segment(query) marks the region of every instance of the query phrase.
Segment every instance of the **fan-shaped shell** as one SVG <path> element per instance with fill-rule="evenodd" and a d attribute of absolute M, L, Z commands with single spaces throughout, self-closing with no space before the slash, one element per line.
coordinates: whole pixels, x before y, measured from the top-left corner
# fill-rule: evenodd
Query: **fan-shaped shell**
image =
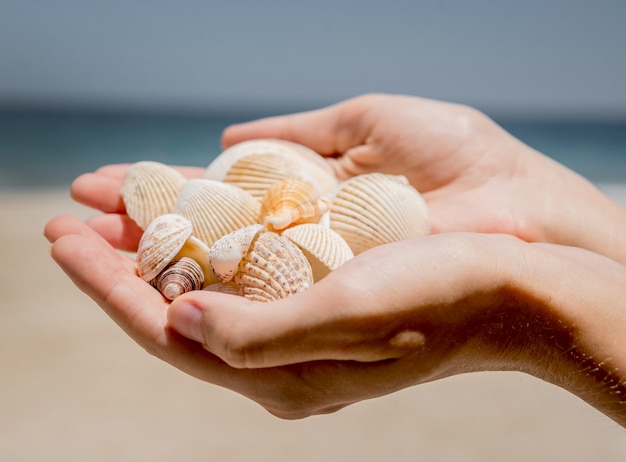
<path fill-rule="evenodd" d="M 157 216 L 171 212 L 172 207 L 183 184 L 186 180 L 184 176 L 169 166 L 154 161 L 142 161 L 134 164 L 128 168 L 120 191 L 128 216 L 135 221 L 141 229 L 145 229 Z"/>
<path fill-rule="evenodd" d="M 287 178 L 274 184 L 267 192 L 261 204 L 261 209 L 259 221 L 270 231 L 280 231 L 295 225 L 305 223 L 318 223 L 323 215 L 329 208 L 328 200 L 321 197 L 315 188 L 310 182 L 297 178 Z"/>
<path fill-rule="evenodd" d="M 331 229 L 317 224 L 301 224 L 285 230 L 282 235 L 288 238 L 298 246 L 303 252 L 305 256 L 312 266 L 314 280 L 318 281 L 343 264 L 354 256 L 353 252 L 345 240 L 337 233 Z"/>
<path fill-rule="evenodd" d="M 240 294 L 251 300 L 258 301 L 268 301 L 280 299 L 304 290 L 314 283 L 311 266 L 301 250 L 287 238 L 276 233 L 261 231 L 250 227 L 244 230 L 238 230 L 223 238 L 220 243 L 211 247 L 211 261 L 214 266 L 216 274 L 223 277 L 224 282 L 232 281 L 237 288 Z M 242 232 L 246 235 L 243 238 L 237 235 Z M 224 241 L 231 241 L 232 245 L 224 244 Z M 230 268 L 222 271 L 218 268 Z M 237 261 L 236 269 L 233 263 Z"/>
<path fill-rule="evenodd" d="M 340 184 L 330 208 L 330 227 L 342 236 L 350 246 L 355 255 L 378 245 L 425 235 L 430 232 L 430 222 L 427 207 L 420 193 L 412 187 L 404 176 L 387 175 L 380 172 L 356 176 Z"/>
<path fill-rule="evenodd" d="M 292 177 L 299 177 L 312 182 L 322 195 L 331 193 L 337 185 L 337 181 L 331 168 L 319 154 L 305 146 L 288 141 L 268 138 L 245 141 L 234 145 L 225 150 L 210 163 L 205 172 L 205 178 L 221 181 L 233 181 L 244 189 L 259 190 L 257 198 L 263 195 L 261 188 L 271 185 L 273 177 L 281 178 Z M 267 170 L 265 164 L 272 167 L 272 173 L 263 179 Z M 239 162 L 249 156 L 253 156 L 243 163 Z M 235 172 L 229 173 L 236 164 Z"/>
<path fill-rule="evenodd" d="M 192 225 L 190 221 L 180 215 L 174 214 L 165 214 L 157 217 L 150 223 L 144 232 L 139 242 L 136 261 L 138 273 L 141 278 L 148 282 L 152 281 L 180 251 L 191 236 L 192 232 Z"/>
<path fill-rule="evenodd" d="M 260 209 L 260 203 L 245 191 L 233 185 L 207 179 L 191 179 L 184 184 L 174 205 L 173 211 L 186 217 L 193 224 L 193 234 L 208 246 L 212 245 L 217 239 L 237 229 L 257 222 Z"/>

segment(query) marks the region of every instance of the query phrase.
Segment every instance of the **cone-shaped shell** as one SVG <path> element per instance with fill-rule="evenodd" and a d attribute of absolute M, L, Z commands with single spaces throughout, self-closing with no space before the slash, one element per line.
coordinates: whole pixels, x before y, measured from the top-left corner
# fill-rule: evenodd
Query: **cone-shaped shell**
<path fill-rule="evenodd" d="M 263 232 L 258 234 L 249 251 L 240 263 L 238 272 L 235 274 L 234 281 L 239 288 L 241 294 L 250 300 L 263 302 L 281 299 L 307 289 L 313 284 L 312 267 L 300 249 L 287 238 L 271 232 Z"/>
<path fill-rule="evenodd" d="M 320 196 L 316 189 L 310 182 L 297 178 L 287 178 L 276 183 L 268 190 L 262 202 L 259 221 L 270 231 L 275 231 L 279 232 L 291 226 L 304 223 L 319 223 L 323 214 L 329 209 L 329 202 Z"/>
<path fill-rule="evenodd" d="M 265 184 L 264 188 L 272 183 L 271 178 L 299 177 L 312 182 L 322 195 L 331 193 L 337 185 L 337 181 L 331 168 L 319 154 L 305 146 L 284 140 L 272 139 L 256 139 L 242 142 L 232 146 L 225 150 L 210 163 L 205 172 L 205 178 L 221 181 L 234 181 L 241 187 L 245 189 L 258 189 L 261 184 L 267 183 L 269 177 L 269 184 Z M 272 174 L 267 176 L 264 172 L 268 169 L 263 164 L 272 165 Z M 243 159 L 249 156 L 255 156 L 244 163 L 238 163 Z M 231 177 L 229 173 L 235 164 L 238 164 Z M 262 191 L 255 193 L 262 196 Z M 275 163 L 279 159 L 283 161 L 279 163 Z M 252 170 L 245 172 L 251 166 Z M 250 185 L 246 184 L 253 179 Z M 260 177 L 268 176 L 264 179 Z"/>
<path fill-rule="evenodd" d="M 154 161 L 142 161 L 134 164 L 128 168 L 120 191 L 128 216 L 137 223 L 140 228 L 144 230 L 157 216 L 171 212 L 172 207 L 183 184 L 186 180 L 184 176 L 169 166 Z"/>
<path fill-rule="evenodd" d="M 233 185 L 207 179 L 191 179 L 184 184 L 174 205 L 173 211 L 184 216 L 192 223 L 194 236 L 203 241 L 207 246 L 211 246 L 217 239 L 237 229 L 257 222 L 260 209 L 260 203 L 245 191 Z"/>
<path fill-rule="evenodd" d="M 387 175 L 380 173 L 372 173 L 353 177 L 340 185 L 330 207 L 330 227 L 344 238 L 356 255 L 372 247 L 392 242 L 427 235 L 430 231 L 429 214 L 424 200 L 419 192 L 412 187 L 404 176 Z"/>
<path fill-rule="evenodd" d="M 303 252 L 305 256 L 312 266 L 314 281 L 318 281 L 343 264 L 354 256 L 353 252 L 345 240 L 337 233 L 329 228 L 316 224 L 302 224 L 285 230 L 282 234 L 296 244 Z"/>
<path fill-rule="evenodd" d="M 180 295 L 189 291 L 202 289 L 204 282 L 204 274 L 202 269 L 196 261 L 188 257 L 182 257 L 180 258 L 174 258 L 156 278 L 153 283 L 158 290 L 169 300 L 173 300 Z"/>
<path fill-rule="evenodd" d="M 183 247 L 192 234 L 192 225 L 188 219 L 176 214 L 165 214 L 157 217 L 148 225 L 141 238 L 138 247 L 136 263 L 139 276 L 145 281 L 150 282 L 167 266 Z"/>

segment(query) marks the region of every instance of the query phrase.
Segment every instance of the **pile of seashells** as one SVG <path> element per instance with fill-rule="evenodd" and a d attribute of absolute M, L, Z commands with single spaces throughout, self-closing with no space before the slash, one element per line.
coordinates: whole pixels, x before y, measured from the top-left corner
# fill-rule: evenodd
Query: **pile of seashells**
<path fill-rule="evenodd" d="M 340 184 L 322 156 L 302 145 L 276 139 L 260 139 L 243 142 L 226 149 L 210 163 L 202 179 L 187 179 L 175 169 L 157 162 L 141 161 L 129 166 L 121 191 L 128 216 L 143 230 L 136 257 L 138 275 L 170 300 L 187 291 L 205 289 L 237 294 L 255 301 L 277 300 L 306 289 L 354 256 L 374 246 L 424 235 L 430 232 L 428 211 L 421 195 L 410 185 L 405 177 L 378 173 L 358 175 Z"/>

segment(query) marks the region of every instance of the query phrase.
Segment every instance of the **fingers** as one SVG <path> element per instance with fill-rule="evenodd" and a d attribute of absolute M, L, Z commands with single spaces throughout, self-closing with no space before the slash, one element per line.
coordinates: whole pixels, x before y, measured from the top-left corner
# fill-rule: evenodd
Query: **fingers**
<path fill-rule="evenodd" d="M 125 213 L 125 207 L 120 192 L 128 164 L 116 164 L 104 166 L 100 168 L 93 173 L 88 173 L 80 176 L 72 183 L 71 192 L 73 199 L 82 204 L 106 213 Z M 203 176 L 204 172 L 204 168 L 190 167 L 172 166 L 187 178 L 199 178 Z"/>
<path fill-rule="evenodd" d="M 302 144 L 325 156 L 341 154 L 351 147 L 361 144 L 366 136 L 359 128 L 357 122 L 365 106 L 359 98 L 321 109 L 288 115 L 265 118 L 250 122 L 230 126 L 224 132 L 222 139 L 222 145 L 226 148 L 243 141 L 258 138 L 278 138 Z"/>
<path fill-rule="evenodd" d="M 124 214 L 104 214 L 94 216 L 88 219 L 87 224 L 95 231 L 107 241 L 110 245 L 119 250 L 130 252 L 136 252 L 138 244 L 143 233 L 143 231 L 134 221 Z"/>
<path fill-rule="evenodd" d="M 366 289 L 369 281 L 365 280 L 357 292 L 346 286 L 346 277 L 334 279 L 332 274 L 303 292 L 279 301 L 261 304 L 252 303 L 241 297 L 207 292 L 190 292 L 174 300 L 169 308 L 168 321 L 175 330 L 188 338 L 202 343 L 207 350 L 218 356 L 232 366 L 240 368 L 264 368 L 320 360 L 347 360 L 369 362 L 398 358 L 421 349 L 424 344 L 424 334 L 407 323 L 404 315 L 393 317 L 394 306 L 388 307 L 389 311 L 380 308 L 382 293 Z"/>

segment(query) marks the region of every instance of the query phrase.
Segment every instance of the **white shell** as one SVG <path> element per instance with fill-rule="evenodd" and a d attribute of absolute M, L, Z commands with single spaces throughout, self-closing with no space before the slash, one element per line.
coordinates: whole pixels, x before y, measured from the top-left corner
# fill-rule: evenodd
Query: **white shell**
<path fill-rule="evenodd" d="M 314 280 L 318 281 L 343 264 L 354 256 L 353 252 L 345 240 L 337 233 L 331 229 L 317 224 L 301 224 L 283 231 L 282 235 L 288 238 L 297 245 L 303 252 L 307 259 L 311 264 L 313 272 Z"/>
<path fill-rule="evenodd" d="M 194 236 L 203 241 L 207 246 L 211 246 L 217 239 L 237 229 L 257 222 L 260 209 L 260 203 L 245 191 L 233 185 L 207 179 L 191 179 L 184 184 L 174 205 L 173 211 L 186 217 L 192 223 Z"/>
<path fill-rule="evenodd" d="M 136 263 L 139 276 L 144 280 L 149 282 L 155 278 L 179 252 L 191 236 L 192 232 L 192 225 L 188 219 L 176 214 L 165 214 L 157 217 L 148 225 L 141 238 L 138 247 Z"/>
<path fill-rule="evenodd" d="M 213 180 L 234 182 L 244 189 L 250 189 L 259 198 L 263 196 L 263 191 L 273 183 L 273 178 L 279 179 L 289 177 L 296 177 L 308 180 L 313 183 L 322 195 L 330 194 L 337 185 L 337 181 L 331 168 L 319 154 L 305 146 L 284 140 L 266 138 L 245 141 L 232 146 L 225 150 L 210 163 L 205 172 L 205 177 Z M 271 164 L 273 172 L 269 175 L 265 173 L 267 169 L 264 163 Z M 236 165 L 237 172 L 233 172 L 229 178 L 229 171 Z M 254 155 L 247 162 L 239 163 L 242 159 Z"/>
<path fill-rule="evenodd" d="M 370 248 L 387 243 L 423 236 L 430 232 L 430 223 L 428 210 L 425 202 L 420 193 L 412 187 L 404 176 L 388 175 L 380 173 L 370 173 L 356 176 L 340 184 L 330 208 L 330 227 L 343 237 L 356 255 Z"/>
<path fill-rule="evenodd" d="M 310 264 L 300 249 L 287 238 L 272 232 L 265 232 L 258 228 L 250 227 L 241 230 L 237 230 L 216 243 L 211 249 L 211 260 L 216 274 L 225 282 L 231 282 L 238 288 L 239 294 L 253 301 L 268 301 L 280 299 L 304 290 L 313 284 L 313 276 Z"/>
<path fill-rule="evenodd" d="M 183 184 L 186 180 L 184 176 L 177 171 L 167 165 L 151 161 L 140 161 L 128 167 L 120 192 L 128 215 L 143 231 L 158 216 L 170 212 L 178 194 Z"/>
<path fill-rule="evenodd" d="M 248 252 L 251 245 L 258 233 L 262 231 L 263 227 L 259 224 L 253 224 L 230 233 L 217 240 L 209 249 L 209 260 L 214 273 L 221 282 L 230 282 L 237 271 L 240 262 Z"/>

